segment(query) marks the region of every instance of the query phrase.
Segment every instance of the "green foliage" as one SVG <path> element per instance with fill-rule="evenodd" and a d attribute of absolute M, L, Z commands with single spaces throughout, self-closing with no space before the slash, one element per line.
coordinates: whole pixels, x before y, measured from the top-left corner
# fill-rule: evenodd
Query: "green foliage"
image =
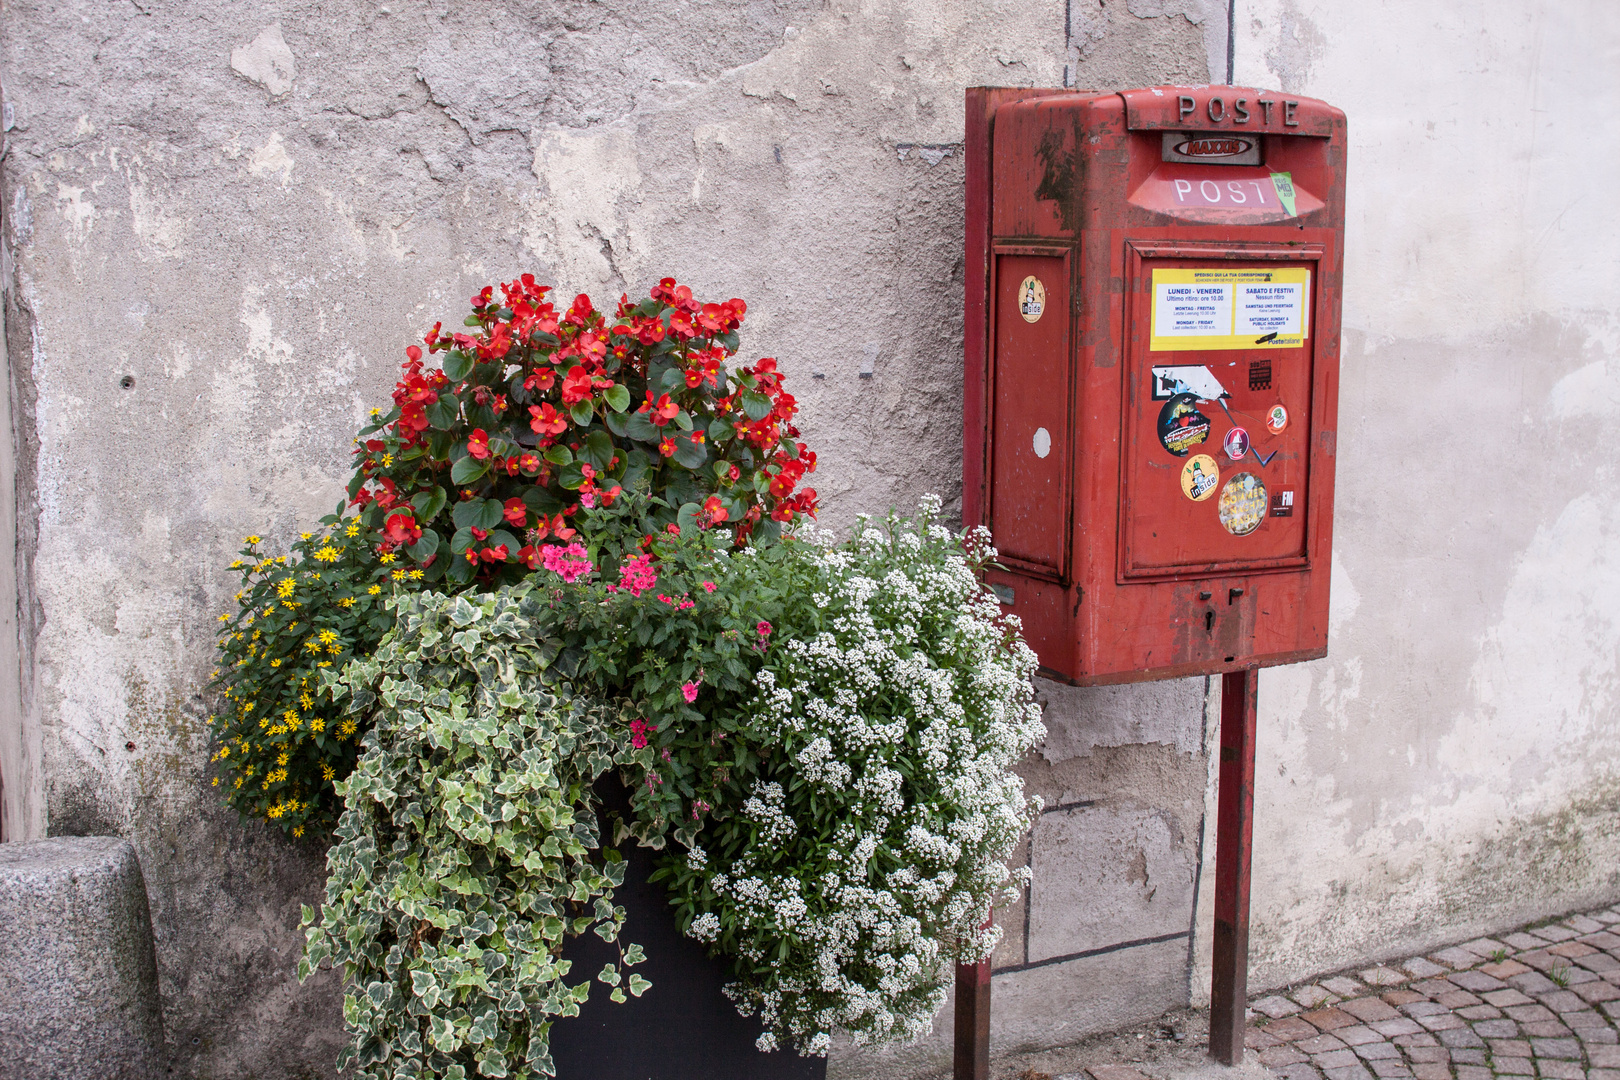
<path fill-rule="evenodd" d="M 367 1079 L 552 1076 L 547 1037 L 552 1017 L 576 1015 L 589 990 L 590 977 L 569 984 L 570 962 L 557 958 L 565 935 L 591 931 L 614 943 L 625 920 L 611 893 L 624 877 L 616 851 L 601 852 L 591 782 L 624 761 L 625 720 L 605 708 L 554 694 L 543 674 L 549 660 L 531 630 L 543 602 L 522 585 L 494 596 L 401 595 L 394 602 L 399 627 L 371 659 L 358 660 L 325 680 L 337 700 L 376 719 L 357 769 L 339 785 L 346 804 L 328 860 L 327 898 L 319 919 L 305 908 L 306 947 L 299 978 L 326 960 L 343 966 L 346 985 L 344 1017 L 353 1040 L 338 1064 Z M 639 947 L 621 943 L 621 961 L 596 974 L 618 1001 L 651 985 L 627 968 L 642 958 Z"/>
<path fill-rule="evenodd" d="M 331 782 L 351 771 L 358 752 L 358 721 L 319 693 L 320 673 L 370 653 L 394 619 L 382 606 L 397 586 L 413 586 L 421 571 L 401 567 L 393 555 L 374 553 L 357 522 L 340 520 L 339 512 L 322 519 L 319 533 L 306 533 L 292 545 L 292 555 L 269 556 L 260 551 L 261 538 L 251 535 L 231 569 L 240 573 L 243 587 L 236 595 L 237 612 L 221 614 L 220 665 L 213 678 L 224 698 L 224 708 L 210 719 L 220 772 L 212 782 L 224 790 L 225 801 L 244 815 L 265 818 L 296 836 L 310 827 L 329 829 L 337 820 Z"/>

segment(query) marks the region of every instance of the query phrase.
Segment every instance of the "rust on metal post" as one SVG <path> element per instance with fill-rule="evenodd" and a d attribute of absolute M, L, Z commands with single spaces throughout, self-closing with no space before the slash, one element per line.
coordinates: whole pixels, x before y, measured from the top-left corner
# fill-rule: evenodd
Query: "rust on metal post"
<path fill-rule="evenodd" d="M 960 964 L 956 966 L 954 1029 L 954 1080 L 989 1080 L 989 1043 L 991 984 L 991 965 L 989 959 L 976 964 Z"/>
<path fill-rule="evenodd" d="M 1211 1056 L 1227 1065 L 1238 1065 L 1243 1059 L 1246 1024 L 1246 994 L 1253 825 L 1253 802 L 1258 671 L 1253 667 L 1223 675 L 1216 850 L 1216 885 L 1209 1048 Z"/>

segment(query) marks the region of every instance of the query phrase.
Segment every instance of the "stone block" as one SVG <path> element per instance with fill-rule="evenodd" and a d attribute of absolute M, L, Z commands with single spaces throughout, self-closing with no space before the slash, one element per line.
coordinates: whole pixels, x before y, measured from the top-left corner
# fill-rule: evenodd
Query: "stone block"
<path fill-rule="evenodd" d="M 1179 840 L 1168 817 L 1160 812 L 1102 807 L 1081 807 L 1043 814 L 1033 828 L 1031 843 L 1033 878 L 1029 912 L 1028 959 L 1031 963 L 1099 948 L 1187 931 L 1191 924 L 1195 871 L 1192 848 Z M 1180 945 L 1184 969 L 1186 945 Z"/>
<path fill-rule="evenodd" d="M 150 1080 L 164 1073 L 162 1020 L 155 957 L 145 885 L 134 847 L 117 837 L 64 837 L 0 845 L 0 1074 L 0 1080 Z"/>

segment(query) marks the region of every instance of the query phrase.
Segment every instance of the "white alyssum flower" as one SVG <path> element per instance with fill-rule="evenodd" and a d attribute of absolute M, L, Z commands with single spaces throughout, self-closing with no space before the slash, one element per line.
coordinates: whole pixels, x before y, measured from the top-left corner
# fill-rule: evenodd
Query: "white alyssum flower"
<path fill-rule="evenodd" d="M 981 926 L 991 906 L 1021 888 L 1028 874 L 1009 874 L 1005 863 L 1038 809 L 1011 768 L 1044 734 L 1030 681 L 1037 661 L 976 574 L 995 553 L 982 529 L 957 538 L 935 522 L 941 502 L 929 496 L 915 525 L 891 517 L 884 529 L 862 519 L 850 541 L 836 545 L 820 529 L 809 537 L 816 582 L 806 592 L 823 611 L 822 632 L 808 640 L 783 640 L 757 678 L 756 724 L 781 740 L 741 809 L 737 835 L 750 837 L 687 857 L 714 900 L 687 931 L 698 940 L 713 941 L 725 928 L 743 957 L 768 966 L 770 973 L 726 988 L 741 1012 L 760 1016 L 766 1028 L 761 1050 L 789 1042 L 804 1054 L 825 1054 L 834 1029 L 847 1030 L 858 1044 L 916 1040 L 927 1034 L 944 998 L 953 963 L 985 959 L 999 939 L 999 929 Z"/>

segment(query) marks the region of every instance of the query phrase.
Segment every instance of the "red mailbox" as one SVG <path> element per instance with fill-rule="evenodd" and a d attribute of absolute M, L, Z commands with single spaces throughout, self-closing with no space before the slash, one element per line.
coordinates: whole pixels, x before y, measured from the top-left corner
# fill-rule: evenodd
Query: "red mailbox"
<path fill-rule="evenodd" d="M 968 90 L 964 522 L 990 526 L 1006 569 L 988 575 L 1007 610 L 1017 614 L 1048 675 L 1081 685 L 1227 672 L 1325 656 L 1334 473 L 1345 175 L 1345 114 L 1317 100 L 1242 87 L 1164 87 L 1123 92 Z"/>

